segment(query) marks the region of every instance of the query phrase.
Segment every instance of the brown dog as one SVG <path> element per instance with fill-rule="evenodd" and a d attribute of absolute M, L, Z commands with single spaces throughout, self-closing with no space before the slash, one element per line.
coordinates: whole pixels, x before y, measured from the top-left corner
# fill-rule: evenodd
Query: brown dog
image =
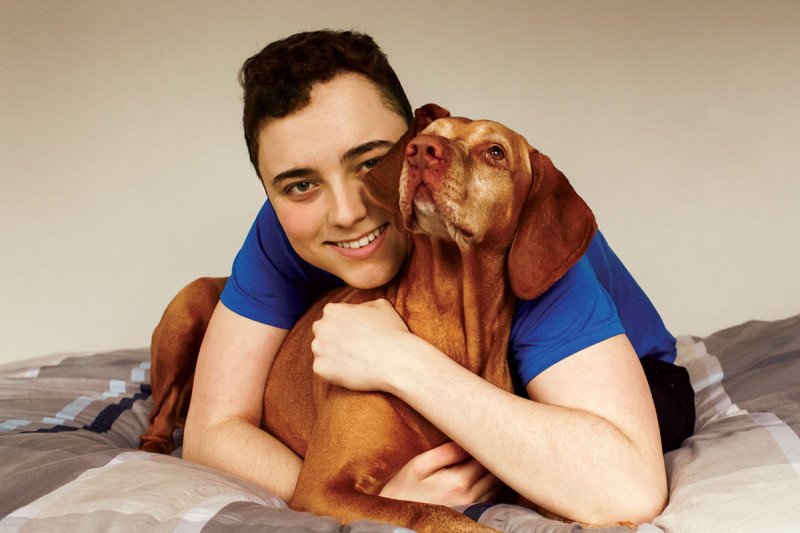
<path fill-rule="evenodd" d="M 346 287 L 332 292 L 314 304 L 289 333 L 272 365 L 265 393 L 262 426 L 305 460 L 290 504 L 293 508 L 336 517 L 345 523 L 361 518 L 390 522 L 423 532 L 488 530 L 467 517 L 446 507 L 377 497 L 387 481 L 414 456 L 449 439 L 399 399 L 387 394 L 354 392 L 313 377 L 312 327 L 328 302 L 360 303 L 386 297 L 412 331 L 465 367 L 505 390 L 512 390 L 506 354 L 515 297 L 535 298 L 566 272 L 583 254 L 596 228 L 592 213 L 546 156 L 531 148 L 522 137 L 498 123 L 454 118 L 438 106 L 428 105 L 417 111 L 415 125 L 365 178 L 366 188 L 379 203 L 396 213 L 397 223 L 412 235 L 412 254 L 400 274 L 386 286 L 368 291 Z M 150 431 L 142 437 L 142 449 L 169 452 L 172 428 L 186 407 L 197 348 L 225 279 L 206 279 L 188 286 L 173 300 L 153 335 L 151 376 L 154 400 Z"/>

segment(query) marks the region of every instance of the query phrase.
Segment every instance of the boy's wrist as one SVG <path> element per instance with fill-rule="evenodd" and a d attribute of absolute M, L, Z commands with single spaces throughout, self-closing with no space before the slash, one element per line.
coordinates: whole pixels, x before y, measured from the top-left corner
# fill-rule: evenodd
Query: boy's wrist
<path fill-rule="evenodd" d="M 407 341 L 399 344 L 397 348 L 397 359 L 395 364 L 387 366 L 384 378 L 386 386 L 384 390 L 408 402 L 407 397 L 413 394 L 415 389 L 420 386 L 424 386 L 427 377 L 432 373 L 436 374 L 437 359 L 447 357 L 431 344 L 416 335 L 409 333 Z"/>

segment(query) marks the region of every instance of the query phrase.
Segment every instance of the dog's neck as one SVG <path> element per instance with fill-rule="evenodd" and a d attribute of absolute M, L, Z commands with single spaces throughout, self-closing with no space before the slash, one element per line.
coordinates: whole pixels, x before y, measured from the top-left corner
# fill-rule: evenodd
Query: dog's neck
<path fill-rule="evenodd" d="M 434 337 L 425 339 L 464 367 L 499 386 L 508 388 L 507 345 L 515 300 L 506 276 L 506 254 L 499 250 L 490 250 L 473 247 L 462 249 L 453 242 L 430 238 L 425 235 L 415 234 L 412 239 L 413 250 L 409 262 L 387 295 L 413 333 L 419 323 L 422 331 L 435 331 Z M 430 326 L 441 323 L 441 329 Z"/>

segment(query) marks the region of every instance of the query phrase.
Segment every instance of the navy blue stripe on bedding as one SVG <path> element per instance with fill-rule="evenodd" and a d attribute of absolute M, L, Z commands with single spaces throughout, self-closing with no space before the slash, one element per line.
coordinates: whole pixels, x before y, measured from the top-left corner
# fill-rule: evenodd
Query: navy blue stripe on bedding
<path fill-rule="evenodd" d="M 151 393 L 150 384 L 140 385 L 140 391 L 129 397 L 123 397 L 119 403 L 106 406 L 95 418 L 91 424 L 84 426 L 84 429 L 97 433 L 103 433 L 108 432 L 119 417 L 126 411 L 132 408 L 135 402 L 141 400 L 145 400 L 150 397 Z"/>
<path fill-rule="evenodd" d="M 139 385 L 139 391 L 131 396 L 122 397 L 118 403 L 108 405 L 100 411 L 91 423 L 80 427 L 60 425 L 28 431 L 23 430 L 14 432 L 15 434 L 56 433 L 70 432 L 80 430 L 87 430 L 99 434 L 105 433 L 111 430 L 115 422 L 126 412 L 133 408 L 135 402 L 147 400 L 151 395 L 151 387 L 149 383 Z"/>
<path fill-rule="evenodd" d="M 486 510 L 498 504 L 495 503 L 485 502 L 483 503 L 477 503 L 470 506 L 463 510 L 463 514 L 475 521 L 478 522 L 480 518 Z"/>

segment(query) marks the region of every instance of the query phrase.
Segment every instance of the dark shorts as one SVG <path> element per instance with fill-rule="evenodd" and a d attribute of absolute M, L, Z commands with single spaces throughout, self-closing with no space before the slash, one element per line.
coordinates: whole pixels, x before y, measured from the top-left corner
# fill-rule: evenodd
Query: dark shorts
<path fill-rule="evenodd" d="M 695 422 L 695 413 L 694 392 L 692 388 L 687 370 L 680 366 L 665 362 L 653 357 L 645 357 L 640 359 L 645 374 L 652 394 L 657 414 L 660 429 L 663 452 L 666 453 L 678 448 L 685 439 L 693 434 Z"/>

